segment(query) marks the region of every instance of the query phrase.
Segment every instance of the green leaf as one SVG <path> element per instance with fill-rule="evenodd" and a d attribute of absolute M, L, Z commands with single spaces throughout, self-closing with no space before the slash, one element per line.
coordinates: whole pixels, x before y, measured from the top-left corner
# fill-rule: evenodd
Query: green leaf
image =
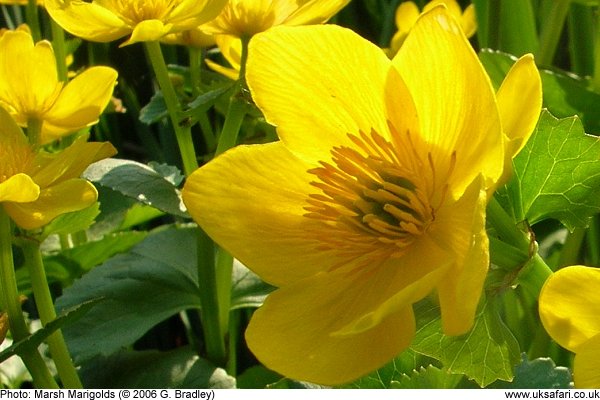
<path fill-rule="evenodd" d="M 153 161 L 148 163 L 148 166 L 159 174 L 170 183 L 175 186 L 179 186 L 183 181 L 185 177 L 177 167 L 171 165 L 155 162 Z"/>
<path fill-rule="evenodd" d="M 0 364 L 12 356 L 20 353 L 25 349 L 35 349 L 47 338 L 53 333 L 80 318 L 92 308 L 104 299 L 96 298 L 82 303 L 61 312 L 59 316 L 44 327 L 33 334 L 13 344 L 1 352 L 0 353 Z"/>
<path fill-rule="evenodd" d="M 157 122 L 168 116 L 168 113 L 162 92 L 158 91 L 153 95 L 148 104 L 145 105 L 140 111 L 139 116 L 139 120 L 144 123 L 149 125 Z"/>
<path fill-rule="evenodd" d="M 93 164 L 84 172 L 84 177 L 91 181 L 119 192 L 144 204 L 149 205 L 170 214 L 182 217 L 189 217 L 179 191 L 174 185 L 153 169 L 143 164 L 134 161 L 114 159 L 105 159 Z"/>
<path fill-rule="evenodd" d="M 255 365 L 245 370 L 244 372 L 237 376 L 237 387 L 243 389 L 259 389 L 264 388 L 270 384 L 274 384 L 282 379 L 282 376 L 277 373 L 270 370 L 261 365 Z"/>
<path fill-rule="evenodd" d="M 266 386 L 267 389 L 314 389 L 327 388 L 324 386 L 315 384 L 307 382 L 299 381 L 294 380 L 289 378 L 284 378 L 279 381 L 275 383 Z"/>
<path fill-rule="evenodd" d="M 237 260 L 235 258 L 234 261 L 232 275 L 232 298 L 231 309 L 235 309 L 253 307 L 259 307 L 264 301 L 267 295 L 273 291 L 276 287 L 269 285 L 263 281 L 255 274 Z"/>
<path fill-rule="evenodd" d="M 515 367 L 515 376 L 513 382 L 497 382 L 490 387 L 497 389 L 567 389 L 572 388 L 572 379 L 570 371 L 564 367 L 557 367 L 552 359 L 548 358 L 538 358 L 530 361 L 525 353 L 522 353 L 522 362 Z"/>
<path fill-rule="evenodd" d="M 216 367 L 209 362 L 200 358 L 190 347 L 183 347 L 166 352 L 156 351 L 122 351 L 108 357 L 96 359 L 82 367 L 80 374 L 85 387 L 100 388 L 208 388 L 223 389 L 235 387 L 235 379 L 227 374 L 223 369 Z"/>
<path fill-rule="evenodd" d="M 516 340 L 500 318 L 493 304 L 493 299 L 486 299 L 475 319 L 474 325 L 470 332 L 462 336 L 452 337 L 443 334 L 442 329 L 439 308 L 425 301 L 419 302 L 415 307 L 418 329 L 411 348 L 415 351 L 441 361 L 447 371 L 454 374 L 464 374 L 481 386 L 484 387 L 499 379 L 508 381 L 513 378 L 513 366 L 519 362 L 519 346 Z"/>
<path fill-rule="evenodd" d="M 540 72 L 543 90 L 543 104 L 553 115 L 562 118 L 578 115 L 582 120 L 587 132 L 600 135 L 600 99 L 600 95 L 589 88 L 586 81 L 572 74 L 556 70 L 542 70 Z M 479 57 L 486 69 L 495 87 L 499 87 L 502 81 L 516 60 L 516 58 L 508 54 L 486 50 L 479 52 Z"/>
<path fill-rule="evenodd" d="M 82 210 L 74 212 L 67 213 L 59 216 L 46 225 L 43 229 L 41 236 L 43 238 L 47 237 L 52 234 L 69 234 L 85 230 L 93 224 L 100 212 L 99 205 L 97 202 L 92 205 Z"/>
<path fill-rule="evenodd" d="M 600 140 L 594 136 L 586 135 L 579 119 L 575 117 L 558 120 L 549 113 L 544 111 L 532 136 L 525 147 L 513 161 L 514 171 L 512 180 L 507 184 L 504 192 L 500 191 L 500 198 L 505 208 L 513 213 L 516 221 L 527 220 L 531 225 L 550 217 L 559 220 L 571 231 L 577 227 L 586 227 L 591 216 L 600 212 Z"/>
<path fill-rule="evenodd" d="M 75 279 L 80 277 L 86 272 L 105 261 L 116 254 L 124 252 L 128 250 L 146 237 L 147 232 L 135 231 L 128 231 L 107 235 L 100 240 L 86 243 L 82 245 L 69 249 L 62 250 L 60 253 L 49 255 L 44 257 L 44 265 L 49 283 L 60 282 L 65 286 L 69 286 Z M 16 272 L 17 281 L 20 291 L 27 293 L 31 291 L 30 279 L 29 274 L 26 268 L 19 268 Z"/>
<path fill-rule="evenodd" d="M 183 115 L 192 118 L 192 123 L 194 123 L 198 120 L 198 116 L 204 113 L 223 95 L 232 89 L 234 86 L 234 82 L 226 82 L 226 83 L 217 85 L 215 88 L 212 88 L 206 92 L 201 94 L 188 104 L 189 109 L 184 112 Z"/>
<path fill-rule="evenodd" d="M 463 378 L 463 375 L 455 374 L 451 374 L 443 370 L 431 365 L 425 367 L 420 367 L 419 371 L 415 370 L 408 374 L 403 374 L 398 381 L 391 381 L 391 388 L 400 389 L 420 389 L 424 388 L 433 389 L 450 389 L 457 388 Z"/>
<path fill-rule="evenodd" d="M 181 311 L 201 307 L 196 266 L 197 258 L 196 252 L 197 238 L 196 227 L 175 228 L 169 227 L 151 233 L 127 253 L 118 255 L 92 270 L 68 288 L 57 301 L 57 308 L 66 308 L 90 298 L 103 297 L 107 299 L 78 322 L 64 331 L 74 362 L 81 363 L 97 356 L 107 356 L 132 344 L 156 324 Z M 262 303 L 269 287 L 265 284 L 260 284 L 240 263 L 235 263 L 233 273 L 234 281 L 231 303 L 237 308 L 249 305 L 256 306 Z"/>
<path fill-rule="evenodd" d="M 351 383 L 341 386 L 341 388 L 366 389 L 383 389 L 392 388 L 393 382 L 397 382 L 405 373 L 409 373 L 415 369 L 425 358 L 425 362 L 428 362 L 429 358 L 416 353 L 412 350 L 408 349 L 395 358 L 390 362 L 381 368 Z"/>

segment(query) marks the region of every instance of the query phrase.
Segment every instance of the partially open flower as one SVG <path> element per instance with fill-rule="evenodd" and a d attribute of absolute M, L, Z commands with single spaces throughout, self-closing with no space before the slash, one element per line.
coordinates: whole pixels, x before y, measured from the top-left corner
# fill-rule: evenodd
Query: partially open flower
<path fill-rule="evenodd" d="M 34 150 L 21 130 L 6 111 L 0 108 L 0 167 L 0 204 L 15 223 L 23 229 L 35 229 L 43 226 L 59 215 L 83 209 L 93 204 L 97 198 L 97 192 L 93 185 L 79 176 L 91 163 L 115 154 L 115 150 L 110 143 L 88 143 L 80 139 L 60 153 L 52 154 Z"/>
<path fill-rule="evenodd" d="M 346 383 L 384 364 L 409 346 L 416 330 L 412 305 L 434 291 L 439 298 L 445 334 L 462 335 L 471 329 L 489 263 L 488 239 L 485 228 L 485 214 L 488 195 L 510 172 L 512 156 L 532 132 L 541 108 L 541 82 L 531 55 L 518 59 L 496 96 L 487 74 L 456 21 L 444 6 L 425 13 L 417 22 L 396 57 L 391 61 L 378 47 L 346 29 L 335 26 L 277 27 L 255 36 L 250 43 L 247 80 L 253 98 L 269 123 L 277 127 L 279 143 L 235 147 L 194 172 L 186 182 L 182 196 L 193 218 L 218 243 L 277 289 L 254 314 L 246 333 L 247 344 L 262 363 L 288 377 L 326 384 Z M 533 96 L 522 96 L 516 88 L 528 92 Z"/>
<path fill-rule="evenodd" d="M 0 105 L 8 111 L 21 127 L 27 126 L 33 120 L 41 125 L 39 143 L 44 144 L 95 123 L 111 98 L 117 77 L 117 73 L 113 68 L 99 66 L 89 68 L 67 83 L 59 82 L 54 53 L 50 42 L 44 40 L 34 44 L 32 37 L 26 30 L 6 31 L 0 38 Z"/>
<path fill-rule="evenodd" d="M 574 366 L 574 383 L 577 388 L 600 388 L 600 269 L 577 265 L 562 268 L 550 276 L 542 289 L 539 299 L 539 311 L 542 322 L 549 335 L 561 346 L 575 353 Z"/>
<path fill-rule="evenodd" d="M 407 36 L 410 30 L 416 22 L 420 14 L 418 7 L 413 1 L 407 1 L 401 3 L 396 10 L 395 19 L 397 30 L 390 43 L 390 48 L 386 50 L 391 58 L 396 54 Z M 449 11 L 459 22 L 467 38 L 469 38 L 475 34 L 477 28 L 475 10 L 472 4 L 467 7 L 463 12 L 456 0 L 432 0 L 424 7 L 423 12 L 426 12 L 439 4 L 443 4 L 447 7 Z"/>
<path fill-rule="evenodd" d="M 108 42 L 130 35 L 129 39 L 121 45 L 126 45 L 142 41 L 155 41 L 168 34 L 192 29 L 215 18 L 228 0 L 94 0 L 90 2 L 85 2 L 81 0 L 46 0 L 46 8 L 53 19 L 67 31 L 77 36 L 91 41 Z"/>

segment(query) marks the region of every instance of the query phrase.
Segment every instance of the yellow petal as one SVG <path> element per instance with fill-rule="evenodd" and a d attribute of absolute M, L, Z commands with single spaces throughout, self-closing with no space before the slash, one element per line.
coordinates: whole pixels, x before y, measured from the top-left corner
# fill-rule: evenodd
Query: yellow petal
<path fill-rule="evenodd" d="M 396 26 L 398 30 L 393 39 L 391 48 L 395 49 L 394 54 L 398 51 L 409 32 L 416 22 L 420 14 L 418 7 L 414 2 L 408 1 L 400 4 L 396 10 L 395 17 Z"/>
<path fill-rule="evenodd" d="M 4 34 L 0 40 L 0 98 L 10 105 L 20 114 L 17 119 L 24 124 L 29 116 L 41 115 L 54 100 L 60 89 L 57 76 L 56 63 L 53 51 L 49 42 L 45 41 L 38 42 L 34 47 L 32 36 L 24 31 L 9 31 Z"/>
<path fill-rule="evenodd" d="M 115 40 L 126 35 L 132 31 L 132 28 L 128 27 L 125 22 L 109 10 L 97 4 L 93 3 L 85 2 L 81 0 L 46 0 L 45 5 L 46 9 L 52 18 L 64 29 L 74 35 L 91 41 L 108 42 Z"/>
<path fill-rule="evenodd" d="M 209 67 L 215 71 L 233 80 L 238 80 L 241 61 L 242 44 L 240 39 L 229 35 L 216 35 L 215 40 L 221 53 L 226 60 L 233 68 L 227 68 L 207 59 L 206 62 Z"/>
<path fill-rule="evenodd" d="M 19 173 L 0 183 L 0 202 L 30 202 L 35 200 L 39 197 L 40 189 L 39 187 L 27 174 Z"/>
<path fill-rule="evenodd" d="M 477 30 L 477 21 L 476 17 L 475 8 L 473 4 L 469 4 L 462 14 L 461 23 L 464 32 L 466 37 L 469 38 L 475 34 Z"/>
<path fill-rule="evenodd" d="M 170 33 L 173 26 L 172 24 L 165 24 L 159 20 L 154 19 L 142 21 L 136 25 L 129 39 L 120 46 L 120 47 L 143 41 L 154 41 L 158 40 L 167 34 Z"/>
<path fill-rule="evenodd" d="M 208 67 L 212 70 L 232 80 L 237 80 L 239 77 L 239 70 L 238 70 L 234 68 L 228 68 L 216 63 L 209 59 L 206 59 L 205 61 Z"/>
<path fill-rule="evenodd" d="M 14 203 L 8 202 L 4 204 L 5 211 L 17 225 L 24 229 L 36 229 L 45 225 L 61 214 L 81 210 L 93 204 L 97 198 L 97 192 L 94 186 L 87 181 L 80 179 L 71 179 L 48 188 L 41 191 L 37 200 L 27 203 Z"/>
<path fill-rule="evenodd" d="M 349 0 L 310 0 L 305 2 L 285 20 L 284 24 L 289 26 L 319 24 L 324 23 L 349 3 Z"/>
<path fill-rule="evenodd" d="M 440 282 L 447 273 L 454 260 L 454 256 L 442 249 L 426 237 L 412 244 L 408 253 L 399 258 L 390 258 L 373 271 L 369 271 L 362 279 L 365 286 L 372 288 L 370 294 L 367 289 L 357 297 L 364 298 L 363 310 L 355 308 L 356 318 L 332 334 L 338 336 L 346 336 L 364 332 L 383 322 L 387 318 L 399 312 L 428 295 Z M 344 296 L 348 295 L 344 291 Z"/>
<path fill-rule="evenodd" d="M 581 266 L 571 266 L 559 270 L 550 276 L 542 288 L 539 299 L 539 310 L 542 323 L 551 337 L 563 347 L 572 351 L 576 351 L 578 347 L 588 340 L 600 333 L 600 286 L 600 269 Z"/>
<path fill-rule="evenodd" d="M 453 172 L 448 182 L 451 191 L 455 198 L 459 197 L 469 184 L 481 173 L 486 178 L 486 185 L 490 185 L 499 179 L 503 169 L 503 138 L 493 88 L 484 69 L 456 21 L 442 5 L 422 15 L 415 25 L 393 61 L 412 94 L 421 125 L 422 138 L 431 145 L 431 154 L 435 164 L 441 171 L 451 170 L 453 154 L 457 157 Z"/>
<path fill-rule="evenodd" d="M 534 129 L 538 120 L 542 104 L 542 88 L 540 75 L 532 55 L 528 54 L 521 57 L 511 68 L 497 93 L 497 100 L 503 131 L 507 138 L 507 143 L 505 147 L 505 162 L 508 167 L 503 180 L 508 180 L 511 170 L 512 160 L 526 144 Z"/>
<path fill-rule="evenodd" d="M 218 16 L 226 4 L 228 0 L 182 0 L 168 15 L 168 22 L 171 22 L 176 25 L 178 30 L 182 30 L 194 28 L 211 20 Z"/>
<path fill-rule="evenodd" d="M 595 389 L 600 388 L 600 334 L 598 334 L 577 347 L 577 353 L 574 359 L 574 383 L 576 388 Z"/>
<path fill-rule="evenodd" d="M 307 206 L 308 193 L 316 191 L 309 184 L 313 177 L 305 171 L 312 167 L 293 156 L 280 142 L 263 145 L 239 146 L 230 150 L 196 171 L 187 179 L 182 193 L 184 202 L 195 221 L 219 244 L 268 282 L 279 286 L 311 275 L 329 267 L 331 262 L 315 251 L 315 245 L 306 240 L 306 230 L 313 225 L 314 221 L 303 216 L 307 212 L 302 208 Z"/>
<path fill-rule="evenodd" d="M 109 142 L 93 142 L 87 143 L 83 137 L 74 142 L 71 146 L 59 153 L 45 156 L 42 152 L 38 155 L 36 168 L 31 175 L 35 182 L 39 184 L 42 188 L 48 187 L 59 182 L 79 177 L 88 166 L 92 163 L 116 154 L 116 150 Z"/>
<path fill-rule="evenodd" d="M 394 104 L 396 100 L 386 99 L 386 94 L 395 96 L 400 104 L 410 103 L 410 96 L 398 76 L 390 69 L 390 62 L 382 50 L 349 30 L 330 25 L 303 27 L 277 27 L 254 37 L 250 43 L 247 79 L 253 98 L 269 122 L 275 126 L 281 139 L 292 152 L 314 160 L 328 159 L 333 146 L 353 146 L 348 134 L 358 135 L 359 130 L 369 132 L 373 129 L 387 138 L 388 104 Z M 395 85 L 389 84 L 388 79 L 394 79 Z"/>
<path fill-rule="evenodd" d="M 456 257 L 456 261 L 437 287 L 442 316 L 444 333 L 448 335 L 462 335 L 471 329 L 482 291 L 489 264 L 489 244 L 485 226 L 485 215 L 487 200 L 486 192 L 481 178 L 475 180 L 467 189 L 462 197 L 455 203 L 441 209 L 436 216 L 436 223 L 431 232 L 442 247 L 449 248 Z"/>
<path fill-rule="evenodd" d="M 65 86 L 52 108 L 46 114 L 44 120 L 44 126 L 47 130 L 42 132 L 42 144 L 49 142 L 57 138 L 55 134 L 58 130 L 64 133 L 72 132 L 97 122 L 100 115 L 109 102 L 112 95 L 118 73 L 114 69 L 107 67 L 92 67 L 77 76 Z"/>
<path fill-rule="evenodd" d="M 361 285 L 361 281 L 348 279 L 340 281 L 335 281 L 318 276 L 278 290 L 269 296 L 263 306 L 255 312 L 246 331 L 246 340 L 251 350 L 264 365 L 290 378 L 330 385 L 345 383 L 356 379 L 381 366 L 408 347 L 414 335 L 415 323 L 412 308 L 408 307 L 388 317 L 373 328 L 354 335 L 340 336 L 330 335 L 336 330 L 353 314 L 353 310 L 362 303 L 361 291 L 372 291 L 376 289 Z M 352 286 L 353 282 L 361 287 Z"/>

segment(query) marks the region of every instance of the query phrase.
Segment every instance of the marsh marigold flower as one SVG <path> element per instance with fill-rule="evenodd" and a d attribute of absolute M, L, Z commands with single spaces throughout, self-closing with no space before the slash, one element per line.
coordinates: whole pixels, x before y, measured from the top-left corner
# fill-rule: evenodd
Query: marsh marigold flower
<path fill-rule="evenodd" d="M 542 288 L 539 299 L 539 311 L 542 322 L 549 335 L 561 346 L 575 353 L 574 366 L 574 383 L 577 388 L 600 388 L 600 269 L 577 265 L 564 268 L 559 270 L 550 276 Z"/>
<path fill-rule="evenodd" d="M 32 119 L 42 123 L 40 142 L 44 144 L 69 133 L 91 125 L 98 121 L 99 116 L 107 105 L 112 95 L 118 72 L 111 68 L 101 66 L 89 68 L 67 83 L 59 82 L 56 66 L 56 60 L 50 42 L 44 40 L 35 44 L 30 34 L 23 30 L 5 32 L 0 39 L 0 105 L 8 111 L 20 126 L 27 126 Z"/>
<path fill-rule="evenodd" d="M 245 36 L 250 37 L 258 33 L 263 32 L 275 26 L 283 25 L 294 26 L 324 23 L 347 4 L 350 0 L 229 0 L 227 4 L 218 17 L 206 25 L 204 29 L 210 33 L 234 36 L 240 38 Z"/>
<path fill-rule="evenodd" d="M 518 60 L 496 96 L 488 77 L 454 17 L 442 6 L 422 15 L 396 57 L 392 61 L 376 46 L 347 29 L 331 25 L 303 27 L 279 27 L 254 37 L 250 43 L 247 81 L 254 100 L 269 122 L 277 127 L 280 142 L 236 147 L 213 160 L 189 176 L 182 193 L 190 214 L 213 239 L 268 282 L 278 287 L 254 314 L 245 335 L 250 348 L 265 366 L 292 378 L 327 384 L 348 382 L 383 365 L 409 346 L 416 330 L 412 305 L 436 290 L 441 308 L 444 333 L 451 335 L 463 334 L 471 328 L 489 263 L 485 218 L 487 197 L 510 166 L 511 155 L 532 132 L 541 109 L 540 77 L 530 55 Z M 521 96 L 521 92 L 533 92 L 534 96 Z"/>
<path fill-rule="evenodd" d="M 414 25 L 419 17 L 420 13 L 418 6 L 412 1 L 407 1 L 400 4 L 396 10 L 395 19 L 397 31 L 394 35 L 392 39 L 388 50 L 388 54 L 393 57 L 397 52 L 407 36 L 410 30 Z M 477 28 L 475 10 L 472 4 L 468 6 L 463 12 L 456 0 L 433 0 L 424 6 L 423 12 L 427 12 L 434 7 L 443 4 L 447 7 L 449 12 L 458 20 L 465 35 L 469 38 L 475 34 Z"/>
<path fill-rule="evenodd" d="M 113 41 L 125 36 L 131 35 L 123 45 L 144 41 L 155 41 L 168 34 L 191 29 L 211 20 L 217 16 L 225 4 L 227 0 L 94 0 L 90 2 L 79 0 L 46 0 L 46 8 L 53 19 L 63 28 L 74 35 L 90 41 L 105 42 Z"/>
<path fill-rule="evenodd" d="M 0 108 L 0 167 L 0 204 L 15 223 L 23 229 L 35 229 L 43 226 L 59 215 L 83 209 L 93 204 L 97 198 L 97 192 L 93 185 L 78 176 L 92 163 L 117 153 L 110 143 L 86 143 L 82 138 L 60 153 L 50 154 L 43 151 L 36 151 L 10 116 L 4 109 Z"/>

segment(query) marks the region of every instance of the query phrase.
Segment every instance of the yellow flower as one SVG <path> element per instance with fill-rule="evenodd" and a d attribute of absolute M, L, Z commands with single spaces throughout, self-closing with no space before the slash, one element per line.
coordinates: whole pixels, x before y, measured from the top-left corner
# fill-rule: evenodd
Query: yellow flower
<path fill-rule="evenodd" d="M 76 140 L 74 144 L 58 154 L 50 154 L 40 151 L 36 152 L 21 130 L 6 111 L 0 107 L 0 160 L 0 203 L 11 218 L 19 227 L 26 229 L 35 229 L 43 226 L 59 215 L 83 209 L 94 203 L 97 198 L 97 191 L 91 183 L 79 177 L 89 164 L 117 153 L 110 143 L 87 143 L 82 139 Z"/>
<path fill-rule="evenodd" d="M 232 68 L 225 67 L 209 59 L 206 59 L 207 66 L 213 70 L 233 80 L 237 80 L 239 76 L 241 65 L 242 44 L 240 40 L 232 36 L 224 35 L 215 36 L 216 44 L 217 44 L 222 55 Z"/>
<path fill-rule="evenodd" d="M 203 48 L 211 46 L 215 44 L 215 39 L 213 35 L 204 32 L 201 27 L 193 29 L 187 30 L 176 33 L 169 34 L 161 38 L 161 42 L 168 44 L 181 45 L 191 47 L 199 48 Z"/>
<path fill-rule="evenodd" d="M 563 347 L 575 353 L 574 366 L 574 383 L 577 388 L 600 388 L 600 269 L 577 265 L 564 268 L 559 270 L 549 277 L 542 289 L 539 299 L 539 310 L 542 322 L 546 330 L 553 339 Z"/>
<path fill-rule="evenodd" d="M 531 133 L 541 108 L 540 78 L 531 56 L 524 56 L 514 66 L 497 96 L 483 67 L 453 17 L 441 6 L 424 15 L 417 23 L 397 56 L 391 61 L 379 48 L 348 30 L 333 25 L 274 28 L 251 39 L 247 79 L 253 98 L 269 122 L 277 127 L 280 142 L 235 147 L 193 173 L 186 182 L 182 195 L 191 215 L 213 239 L 268 282 L 278 287 L 255 313 L 245 334 L 249 347 L 266 366 L 289 377 L 326 384 L 348 382 L 380 366 L 408 347 L 416 331 L 412 305 L 437 289 L 446 335 L 465 334 L 472 326 L 489 261 L 485 219 L 487 192 L 498 183 L 511 156 L 504 149 L 513 140 L 525 141 Z M 519 96 L 514 86 L 537 93 L 537 98 Z"/>
<path fill-rule="evenodd" d="M 28 4 L 28 0 L 0 0 L 0 4 L 15 5 L 21 5 L 25 6 Z M 43 6 L 44 4 L 44 0 L 37 0 L 36 2 L 38 6 Z"/>
<path fill-rule="evenodd" d="M 205 26 L 206 31 L 215 34 L 222 34 L 234 36 L 240 38 L 244 36 L 250 37 L 257 33 L 265 31 L 275 26 L 282 25 L 294 26 L 324 23 L 347 4 L 350 0 L 230 0 L 218 17 Z"/>
<path fill-rule="evenodd" d="M 74 35 L 91 41 L 104 42 L 109 42 L 131 34 L 129 38 L 122 46 L 142 41 L 151 41 L 158 40 L 166 34 L 192 29 L 216 17 L 224 6 L 227 0 L 94 0 L 90 2 L 85 2 L 81 0 L 46 0 L 46 8 L 53 19 L 63 28 Z"/>
<path fill-rule="evenodd" d="M 0 39 L 0 105 L 10 113 L 20 126 L 27 126 L 33 119 L 42 124 L 40 142 L 44 144 L 69 133 L 91 125 L 98 121 L 99 116 L 110 100 L 118 73 L 110 67 L 91 67 L 66 84 L 58 81 L 55 56 L 50 43 L 46 41 L 40 41 L 34 45 L 31 35 L 24 30 L 5 32 Z"/>
<path fill-rule="evenodd" d="M 392 57 L 396 54 L 420 15 L 419 9 L 415 3 L 411 1 L 407 1 L 400 4 L 396 10 L 395 18 L 396 26 L 398 30 L 393 37 L 388 50 L 388 54 Z M 438 5 L 443 4 L 447 7 L 449 11 L 459 22 L 467 38 L 469 38 L 475 34 L 477 28 L 476 23 L 476 17 L 474 7 L 471 3 L 463 12 L 456 0 L 432 0 L 424 7 L 423 12 L 426 12 Z"/>

